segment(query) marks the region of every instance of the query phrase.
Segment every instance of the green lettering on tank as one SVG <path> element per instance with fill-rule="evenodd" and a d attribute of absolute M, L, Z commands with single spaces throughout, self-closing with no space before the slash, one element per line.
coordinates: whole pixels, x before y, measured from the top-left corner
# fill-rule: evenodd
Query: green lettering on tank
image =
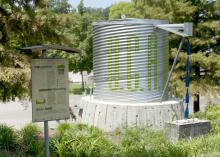
<path fill-rule="evenodd" d="M 119 86 L 119 41 L 117 37 L 113 38 L 109 38 L 111 39 L 108 41 L 108 85 L 110 90 L 116 90 L 120 89 Z M 114 65 L 115 65 L 115 69 L 113 72 L 113 57 L 115 60 Z M 114 56 L 112 55 L 113 53 L 113 47 L 115 51 L 114 55 L 115 54 Z M 113 77 L 113 76 L 115 76 L 114 80 Z M 113 75 L 114 74 L 116 75 Z"/>
<path fill-rule="evenodd" d="M 127 45 L 127 89 L 130 90 L 131 90 L 131 38 L 132 37 L 128 38 Z"/>
<path fill-rule="evenodd" d="M 154 37 L 154 63 L 153 61 L 154 67 L 154 90 L 157 90 L 158 88 L 158 44 L 157 35 L 155 32 Z"/>
<path fill-rule="evenodd" d="M 130 36 L 127 41 L 127 89 L 131 91 L 135 91 L 139 90 L 139 74 L 137 73 L 135 73 L 134 80 L 134 88 L 132 88 L 131 81 L 131 76 L 132 78 L 131 73 L 131 42 L 133 38 L 134 42 L 134 49 L 136 54 L 139 50 L 139 38 L 136 36 Z"/>
<path fill-rule="evenodd" d="M 151 90 L 151 71 L 152 59 L 151 55 L 152 45 L 151 37 L 150 33 L 147 37 L 148 39 L 147 54 L 148 63 L 147 64 L 147 80 L 148 90 Z"/>
<path fill-rule="evenodd" d="M 110 91 L 112 88 L 112 38 L 110 38 L 108 42 L 108 84 Z"/>
<path fill-rule="evenodd" d="M 139 88 L 139 80 L 140 78 L 139 73 L 135 73 L 135 89 L 138 90 Z M 136 35 L 135 40 L 135 52 L 137 53 L 139 50 L 139 39 Z"/>
<path fill-rule="evenodd" d="M 110 90 L 120 90 L 119 77 L 119 41 L 118 37 L 114 37 L 113 39 L 112 36 L 108 42 L 108 86 Z M 132 49 L 131 45 L 132 39 L 134 42 L 134 49 L 136 54 L 139 50 L 139 38 L 135 36 L 132 36 L 128 38 L 127 43 L 127 89 L 130 91 L 136 91 L 138 90 L 143 91 L 143 89 L 140 89 L 139 85 L 140 79 L 139 73 L 137 71 L 134 75 L 134 86 L 132 90 L 132 79 L 133 81 L 131 74 L 131 53 L 132 53 L 131 49 Z M 114 71 L 113 68 L 113 67 L 115 67 Z M 114 77 L 115 75 L 115 79 Z M 114 65 L 116 66 L 113 66 Z"/>
<path fill-rule="evenodd" d="M 115 86 L 116 90 L 119 89 L 119 41 L 117 37 L 116 37 L 114 41 L 115 41 Z"/>
<path fill-rule="evenodd" d="M 135 73 L 135 89 L 138 90 L 139 88 L 139 74 L 137 73 Z"/>

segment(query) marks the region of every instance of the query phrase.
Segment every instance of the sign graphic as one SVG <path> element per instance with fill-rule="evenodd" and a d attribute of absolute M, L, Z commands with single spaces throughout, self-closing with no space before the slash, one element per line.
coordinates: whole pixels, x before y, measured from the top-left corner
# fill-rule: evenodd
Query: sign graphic
<path fill-rule="evenodd" d="M 32 67 L 31 73 L 32 77 L 32 121 L 35 122 L 45 121 L 52 120 L 65 119 L 69 118 L 69 95 L 68 72 L 68 61 L 65 59 L 33 59 L 31 63 Z"/>

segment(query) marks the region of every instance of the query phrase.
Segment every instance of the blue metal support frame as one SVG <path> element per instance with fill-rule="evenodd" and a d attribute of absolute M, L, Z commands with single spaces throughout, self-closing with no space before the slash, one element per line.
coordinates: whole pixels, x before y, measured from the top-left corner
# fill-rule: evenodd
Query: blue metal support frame
<path fill-rule="evenodd" d="M 190 56 L 191 46 L 189 41 L 188 39 L 186 54 L 187 52 L 186 65 L 186 79 L 185 77 L 186 92 L 185 100 L 186 106 L 184 116 L 186 119 L 189 118 L 189 106 L 188 108 L 189 102 L 189 90 L 190 74 L 190 59 L 189 61 Z"/>

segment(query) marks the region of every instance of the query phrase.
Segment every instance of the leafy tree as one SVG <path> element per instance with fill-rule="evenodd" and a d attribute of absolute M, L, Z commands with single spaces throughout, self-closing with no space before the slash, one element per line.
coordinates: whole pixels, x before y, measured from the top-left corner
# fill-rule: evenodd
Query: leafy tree
<path fill-rule="evenodd" d="M 29 85 L 30 75 L 30 69 L 29 60 L 34 54 L 28 54 L 24 55 L 19 53 L 19 49 L 26 46 L 37 45 L 37 44 L 60 43 L 63 38 L 62 34 L 57 33 L 60 28 L 62 28 L 61 17 L 56 15 L 55 13 L 50 10 L 46 10 L 46 3 L 43 1 L 35 1 L 31 0 L 21 1 L 0 1 L 0 26 L 1 30 L 0 35 L 0 93 L 0 100 L 6 101 L 15 98 L 16 96 L 21 97 L 27 93 Z"/>
<path fill-rule="evenodd" d="M 109 16 L 109 7 L 102 9 L 104 8 L 96 8 L 86 7 L 86 12 L 91 15 L 93 19 L 102 20 L 108 20 Z"/>
<path fill-rule="evenodd" d="M 96 20 L 106 19 L 106 15 L 108 11 L 109 10 L 103 9 L 98 9 L 88 8 L 84 7 L 83 0 L 81 0 L 78 6 L 78 13 L 74 13 L 70 14 L 69 19 L 71 22 L 67 24 L 64 30 L 64 34 L 67 39 L 68 46 L 79 48 L 81 51 L 80 55 L 72 55 L 62 54 L 62 56 L 67 57 L 69 58 L 69 62 L 70 66 L 69 67 L 70 71 L 76 72 L 80 72 L 82 77 L 82 88 L 84 91 L 84 84 L 83 71 L 91 72 L 93 63 L 92 60 L 92 23 Z"/>
<path fill-rule="evenodd" d="M 173 16 L 180 17 L 175 21 L 175 18 L 173 18 L 173 22 L 179 22 L 188 21 L 192 21 L 194 25 L 194 34 L 190 41 L 192 44 L 191 67 L 191 83 L 190 90 L 194 98 L 194 111 L 199 111 L 199 98 L 200 94 L 204 94 L 209 93 L 214 94 L 215 92 L 220 90 L 220 77 L 219 72 L 220 68 L 219 63 L 220 55 L 219 57 L 220 51 L 220 39 L 217 34 L 220 34 L 219 23 L 220 25 L 220 5 L 216 3 L 210 3 L 206 1 L 197 1 L 187 1 L 187 4 L 185 7 L 181 8 L 179 12 L 175 11 Z M 186 55 L 182 55 L 180 58 L 180 62 L 177 65 L 177 69 L 174 75 L 173 84 L 178 92 L 179 93 L 185 93 L 177 89 L 183 89 L 184 85 L 183 81 L 185 77 L 185 74 L 183 75 L 185 68 L 185 59 Z M 179 1 L 179 3 L 174 3 L 176 8 L 182 4 L 186 4 L 182 1 Z M 184 10 L 192 10 L 185 14 L 185 18 L 178 15 L 184 15 Z M 182 80 L 181 82 L 177 80 Z"/>
<path fill-rule="evenodd" d="M 68 38 L 69 38 L 72 47 L 76 47 L 80 49 L 81 51 L 80 55 L 70 56 L 69 55 L 70 63 L 70 70 L 74 71 L 75 72 L 80 72 L 82 77 L 82 87 L 84 90 L 83 78 L 83 74 L 82 76 L 83 71 L 88 71 L 89 73 L 92 69 L 92 25 L 93 19 L 89 14 L 85 13 L 82 15 L 78 14 L 74 14 L 73 17 L 73 23 L 72 21 L 70 28 L 66 30 L 68 31 L 65 33 L 69 34 Z"/>
<path fill-rule="evenodd" d="M 110 10 L 109 13 L 109 19 L 119 19 L 123 16 L 121 15 L 124 15 L 129 18 L 135 18 L 133 17 L 137 18 L 142 17 L 140 13 L 139 14 L 139 10 L 136 9 L 134 4 L 129 2 L 119 2 L 119 3 L 112 5 L 109 10 Z"/>
<path fill-rule="evenodd" d="M 78 6 L 78 12 L 74 12 L 66 14 L 61 15 L 63 22 L 62 28 L 59 30 L 59 34 L 65 37 L 63 39 L 63 44 L 68 46 L 77 48 L 81 50 L 80 54 L 71 55 L 66 53 L 61 53 L 57 54 L 56 52 L 53 52 L 52 55 L 58 55 L 61 57 L 68 58 L 69 60 L 69 70 L 75 72 L 80 72 L 82 77 L 82 89 L 84 90 L 83 70 L 84 71 L 88 71 L 89 73 L 92 69 L 92 23 L 94 20 L 94 12 L 96 11 L 90 11 L 93 13 L 89 14 L 84 6 L 83 2 L 82 0 Z"/>
<path fill-rule="evenodd" d="M 49 9 L 50 7 L 54 12 L 59 13 L 70 13 L 72 8 L 72 6 L 69 2 L 68 4 L 68 0 L 50 0 L 48 4 L 49 5 Z"/>
<path fill-rule="evenodd" d="M 80 0 L 80 2 L 77 7 L 78 11 L 79 14 L 82 15 L 86 12 L 86 9 L 84 5 L 84 0 Z"/>

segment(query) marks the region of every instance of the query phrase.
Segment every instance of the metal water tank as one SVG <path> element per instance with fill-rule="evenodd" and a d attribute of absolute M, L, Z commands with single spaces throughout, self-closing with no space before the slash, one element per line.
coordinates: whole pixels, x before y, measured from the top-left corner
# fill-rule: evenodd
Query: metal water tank
<path fill-rule="evenodd" d="M 168 32 L 164 30 L 156 28 L 155 25 L 164 24 L 168 24 L 168 21 L 164 20 L 132 19 L 126 19 L 122 20 L 106 21 L 95 22 L 93 25 L 93 59 L 94 81 L 95 86 L 94 89 L 94 98 L 100 100 L 115 102 L 132 102 L 142 103 L 156 101 L 160 101 L 162 94 L 168 75 L 169 66 L 168 61 L 169 55 L 168 51 L 169 47 L 168 38 Z M 167 95 L 166 91 L 165 95 Z"/>

